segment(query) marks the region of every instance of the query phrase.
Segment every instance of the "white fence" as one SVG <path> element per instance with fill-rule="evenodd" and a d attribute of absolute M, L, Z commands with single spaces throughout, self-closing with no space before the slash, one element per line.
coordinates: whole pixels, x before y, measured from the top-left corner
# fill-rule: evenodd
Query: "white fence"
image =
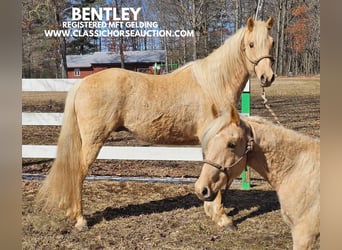
<path fill-rule="evenodd" d="M 131 160 L 161 160 L 184 161 L 203 161 L 201 147 L 198 147 L 154 147 L 103 146 L 98 155 L 97 159 L 108 159 Z M 78 80 L 75 79 L 22 79 L 22 91 L 68 91 L 73 84 Z M 38 113 L 24 112 L 22 115 L 22 125 L 61 125 L 62 123 L 63 113 Z M 57 147 L 56 145 L 22 145 L 22 158 L 55 158 Z"/>

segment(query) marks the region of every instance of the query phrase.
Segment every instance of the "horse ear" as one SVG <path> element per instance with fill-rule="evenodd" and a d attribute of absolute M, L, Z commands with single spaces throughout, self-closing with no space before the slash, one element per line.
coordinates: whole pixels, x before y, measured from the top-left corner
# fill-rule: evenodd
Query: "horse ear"
<path fill-rule="evenodd" d="M 252 17 L 249 17 L 247 21 L 247 26 L 249 31 L 252 32 L 253 30 L 254 25 L 254 21 Z"/>
<path fill-rule="evenodd" d="M 240 117 L 238 111 L 235 107 L 236 106 L 231 106 L 230 112 L 231 122 L 236 123 L 234 124 L 240 125 Z"/>
<path fill-rule="evenodd" d="M 270 29 L 271 29 L 274 23 L 274 19 L 273 16 L 270 16 L 266 23 L 267 23 L 267 28 Z"/>

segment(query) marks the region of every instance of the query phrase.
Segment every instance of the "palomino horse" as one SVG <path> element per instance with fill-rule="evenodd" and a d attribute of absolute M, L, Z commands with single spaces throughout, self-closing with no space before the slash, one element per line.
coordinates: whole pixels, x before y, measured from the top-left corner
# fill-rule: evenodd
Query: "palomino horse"
<path fill-rule="evenodd" d="M 316 239 L 320 234 L 319 228 L 320 224 L 319 216 L 320 210 L 320 142 L 314 139 L 257 117 L 248 117 L 240 119 L 236 109 L 232 108 L 230 114 L 223 115 L 212 121 L 205 133 L 202 141 L 202 145 L 205 158 L 201 174 L 195 185 L 196 193 L 200 199 L 207 201 L 215 200 L 216 204 L 211 207 L 210 217 L 228 221 L 227 217 L 222 208 L 220 189 L 229 183 L 242 172 L 246 165 L 250 166 L 269 182 L 276 191 L 280 202 L 282 215 L 286 223 L 291 227 L 293 242 L 293 249 L 311 249 Z"/>
<path fill-rule="evenodd" d="M 126 129 L 145 141 L 164 144 L 198 144 L 207 124 L 217 116 L 219 110 L 225 110 L 232 103 L 236 104 L 248 78 L 255 74 L 260 80 L 262 86 L 270 86 L 274 79 L 274 75 L 271 67 L 273 59 L 271 55 L 273 40 L 268 33 L 274 22 L 274 18 L 269 18 L 267 22 L 255 21 L 249 17 L 246 27 L 239 30 L 232 36 L 219 48 L 203 59 L 197 60 L 169 74 L 157 76 L 139 73 L 121 69 L 108 69 L 89 76 L 77 83 L 69 92 L 67 96 L 64 113 L 64 119 L 58 142 L 57 156 L 49 173 L 38 194 L 38 200 L 43 200 L 48 207 L 56 206 L 66 211 L 67 216 L 76 219 L 76 227 L 81 230 L 86 228 L 87 224 L 82 214 L 82 186 L 89 167 L 96 158 L 100 149 L 111 132 Z"/>

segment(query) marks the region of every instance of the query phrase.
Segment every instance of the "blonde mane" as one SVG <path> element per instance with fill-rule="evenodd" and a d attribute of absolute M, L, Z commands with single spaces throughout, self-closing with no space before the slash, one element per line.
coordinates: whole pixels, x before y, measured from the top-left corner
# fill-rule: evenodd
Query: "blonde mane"
<path fill-rule="evenodd" d="M 281 125 L 276 124 L 270 121 L 258 116 L 241 116 L 241 123 L 250 123 L 252 130 L 256 126 L 258 126 L 258 132 L 253 131 L 255 139 L 259 137 L 268 138 L 274 138 L 273 142 L 276 143 L 276 139 L 287 138 L 293 138 L 293 140 L 298 140 L 297 144 L 302 141 L 310 141 L 314 139 L 314 141 L 319 141 L 319 138 L 313 138 L 313 137 L 306 135 L 294 130 L 286 128 Z M 221 130 L 226 126 L 230 124 L 231 120 L 229 113 L 225 112 L 209 123 L 202 138 L 201 143 L 202 149 L 204 153 L 207 148 L 209 140 L 214 136 Z"/>
<path fill-rule="evenodd" d="M 244 63 L 241 48 L 241 43 L 245 33 L 246 28 L 241 28 L 232 36 L 226 40 L 222 46 L 215 50 L 207 57 L 196 61 L 192 66 L 193 75 L 201 86 L 205 92 L 207 92 L 216 104 L 222 107 L 226 106 L 226 103 L 216 103 L 220 101 L 228 101 L 232 102 L 235 100 L 227 96 L 227 86 L 230 85 L 234 86 L 240 83 L 236 79 L 241 78 L 242 71 L 247 71 Z"/>
<path fill-rule="evenodd" d="M 285 127 L 281 125 L 276 124 L 264 118 L 257 116 L 248 116 L 244 117 L 241 117 L 242 120 L 250 124 L 253 129 L 258 125 L 258 132 L 253 131 L 254 136 L 256 140 L 260 136 L 269 140 L 267 141 L 271 141 L 276 144 L 278 140 L 288 140 L 290 137 L 292 141 L 296 141 L 296 145 L 301 144 L 306 147 L 308 141 L 320 141 L 319 138 L 313 137 Z"/>
<path fill-rule="evenodd" d="M 226 113 L 224 113 L 209 123 L 209 124 L 206 129 L 201 141 L 202 151 L 205 152 L 207 148 L 209 140 L 214 136 L 227 125 L 229 124 L 231 120 L 229 114 L 225 112 Z"/>
<path fill-rule="evenodd" d="M 242 49 L 244 45 L 243 40 L 246 33 L 250 31 L 245 27 L 244 27 L 239 29 L 236 33 L 227 39 L 222 46 L 215 50 L 208 56 L 202 59 L 194 61 L 193 63 L 186 66 L 191 66 L 194 77 L 201 86 L 204 91 L 210 96 L 214 103 L 220 107 L 219 109 L 224 110 L 228 104 L 236 105 L 238 100 L 237 96 L 242 93 L 242 89 L 240 89 L 240 93 L 232 93 L 231 89 L 241 86 L 241 82 L 247 82 L 249 73 L 246 64 L 246 59 Z M 266 23 L 261 21 L 255 21 L 252 34 L 253 35 L 252 40 L 260 47 L 265 47 L 268 36 L 268 28 Z"/>

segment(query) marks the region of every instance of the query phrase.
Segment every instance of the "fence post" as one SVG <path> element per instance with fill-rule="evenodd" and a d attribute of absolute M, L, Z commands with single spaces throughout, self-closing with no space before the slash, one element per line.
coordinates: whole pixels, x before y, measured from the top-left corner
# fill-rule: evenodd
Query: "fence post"
<path fill-rule="evenodd" d="M 250 92 L 250 80 L 248 80 L 244 89 L 241 96 L 241 113 L 244 115 L 250 115 L 250 99 L 251 101 Z M 250 179 L 250 168 L 248 165 L 245 170 L 244 169 L 241 175 L 242 183 L 242 189 L 248 190 L 251 186 Z"/>

